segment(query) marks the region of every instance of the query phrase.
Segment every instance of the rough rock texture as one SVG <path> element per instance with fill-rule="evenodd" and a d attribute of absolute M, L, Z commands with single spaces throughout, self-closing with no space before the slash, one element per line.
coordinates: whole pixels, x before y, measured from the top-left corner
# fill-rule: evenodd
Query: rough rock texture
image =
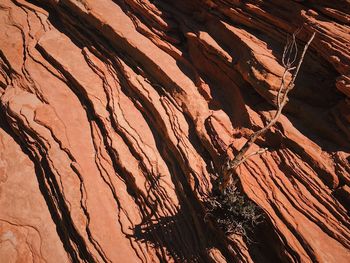
<path fill-rule="evenodd" d="M 324 0 L 296 1 L 179 0 L 175 1 L 139 0 L 0 0 L 0 262 L 293 262 L 350 262 L 350 54 L 350 2 L 345 0 L 330 1 Z M 268 147 L 268 152 L 252 158 L 240 167 L 238 173 L 242 187 L 247 196 L 264 210 L 266 221 L 258 226 L 249 239 L 236 235 L 227 236 L 212 222 L 205 219 L 204 204 L 226 155 L 234 154 L 250 134 L 263 126 L 275 111 L 275 98 L 283 68 L 280 61 L 286 36 L 301 27 L 297 40 L 301 47 L 314 31 L 316 36 L 306 56 L 294 90 L 279 122 L 253 148 Z"/>

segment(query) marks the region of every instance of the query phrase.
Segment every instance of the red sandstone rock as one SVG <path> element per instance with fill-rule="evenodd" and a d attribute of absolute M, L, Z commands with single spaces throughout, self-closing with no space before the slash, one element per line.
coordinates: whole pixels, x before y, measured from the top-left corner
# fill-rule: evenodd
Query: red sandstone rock
<path fill-rule="evenodd" d="M 347 1 L 199 1 L 168 1 L 52 0 L 48 1 L 2 0 L 0 8 L 0 262 L 328 262 L 350 262 L 349 188 L 350 184 L 350 27 L 349 20 L 350 6 Z M 204 204 L 226 155 L 233 156 L 252 132 L 264 126 L 275 111 L 276 95 L 283 70 L 281 58 L 286 35 L 302 27 L 297 37 L 301 47 L 313 31 L 317 34 L 306 56 L 290 99 L 279 121 L 264 137 L 258 140 L 251 151 L 267 146 L 267 153 L 255 156 L 239 167 L 238 174 L 244 193 L 265 211 L 266 220 L 254 233 L 252 240 L 236 235 L 227 236 L 205 216 Z"/>

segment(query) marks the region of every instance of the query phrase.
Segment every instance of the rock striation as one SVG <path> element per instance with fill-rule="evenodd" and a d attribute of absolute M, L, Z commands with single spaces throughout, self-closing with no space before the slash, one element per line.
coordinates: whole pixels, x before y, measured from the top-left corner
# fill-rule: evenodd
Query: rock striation
<path fill-rule="evenodd" d="M 350 262 L 350 4 L 347 0 L 280 1 L 194 0 L 163 1 L 151 0 L 0 0 L 0 262 L 345 262 Z M 294 89 L 279 121 L 253 148 L 268 147 L 268 152 L 253 157 L 238 168 L 238 175 L 242 191 L 263 210 L 265 219 L 248 238 L 238 235 L 227 235 L 206 217 L 205 203 L 227 155 L 234 155 L 253 132 L 263 127 L 275 112 L 276 96 L 283 71 L 281 60 L 286 37 L 297 30 L 300 49 L 314 31 L 316 36 L 307 53 Z"/>

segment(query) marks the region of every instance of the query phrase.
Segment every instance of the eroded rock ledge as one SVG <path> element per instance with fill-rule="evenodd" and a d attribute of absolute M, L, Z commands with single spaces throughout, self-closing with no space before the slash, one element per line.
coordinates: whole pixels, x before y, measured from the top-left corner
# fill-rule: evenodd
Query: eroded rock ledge
<path fill-rule="evenodd" d="M 283 1 L 185 0 L 172 1 L 132 0 L 53 0 L 47 1 L 1 0 L 0 9 L 0 262 L 293 262 L 349 262 L 350 258 L 350 30 L 350 3 L 344 0 Z M 283 68 L 279 62 L 287 35 L 302 27 L 298 40 L 301 46 L 313 31 L 317 34 L 307 54 L 294 90 L 279 122 L 255 147 L 268 147 L 268 152 L 250 159 L 238 171 L 243 190 L 248 197 L 264 210 L 266 219 L 248 239 L 235 235 L 227 236 L 211 222 L 206 220 L 203 204 L 211 191 L 214 176 L 220 169 L 226 154 L 239 148 L 250 134 L 264 125 L 275 110 L 275 98 Z"/>

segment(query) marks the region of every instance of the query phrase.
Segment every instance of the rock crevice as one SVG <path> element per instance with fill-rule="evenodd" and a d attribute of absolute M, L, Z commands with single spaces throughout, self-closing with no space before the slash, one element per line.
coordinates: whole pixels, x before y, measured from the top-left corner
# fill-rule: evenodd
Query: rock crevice
<path fill-rule="evenodd" d="M 217 0 L 169 1 L 53 0 L 47 1 L 1 0 L 0 8 L 0 262 L 202 262 L 350 262 L 349 202 L 350 198 L 350 29 L 348 1 L 225 1 Z M 205 205 L 227 155 L 233 156 L 252 133 L 265 125 L 275 112 L 276 96 L 283 72 L 281 58 L 286 37 L 301 27 L 297 40 L 301 48 L 312 32 L 316 32 L 287 105 L 277 124 L 255 143 L 254 148 L 267 147 L 268 152 L 253 157 L 239 167 L 237 172 L 241 191 L 263 210 L 265 221 L 246 237 L 235 234 L 227 236 L 207 215 Z"/>

